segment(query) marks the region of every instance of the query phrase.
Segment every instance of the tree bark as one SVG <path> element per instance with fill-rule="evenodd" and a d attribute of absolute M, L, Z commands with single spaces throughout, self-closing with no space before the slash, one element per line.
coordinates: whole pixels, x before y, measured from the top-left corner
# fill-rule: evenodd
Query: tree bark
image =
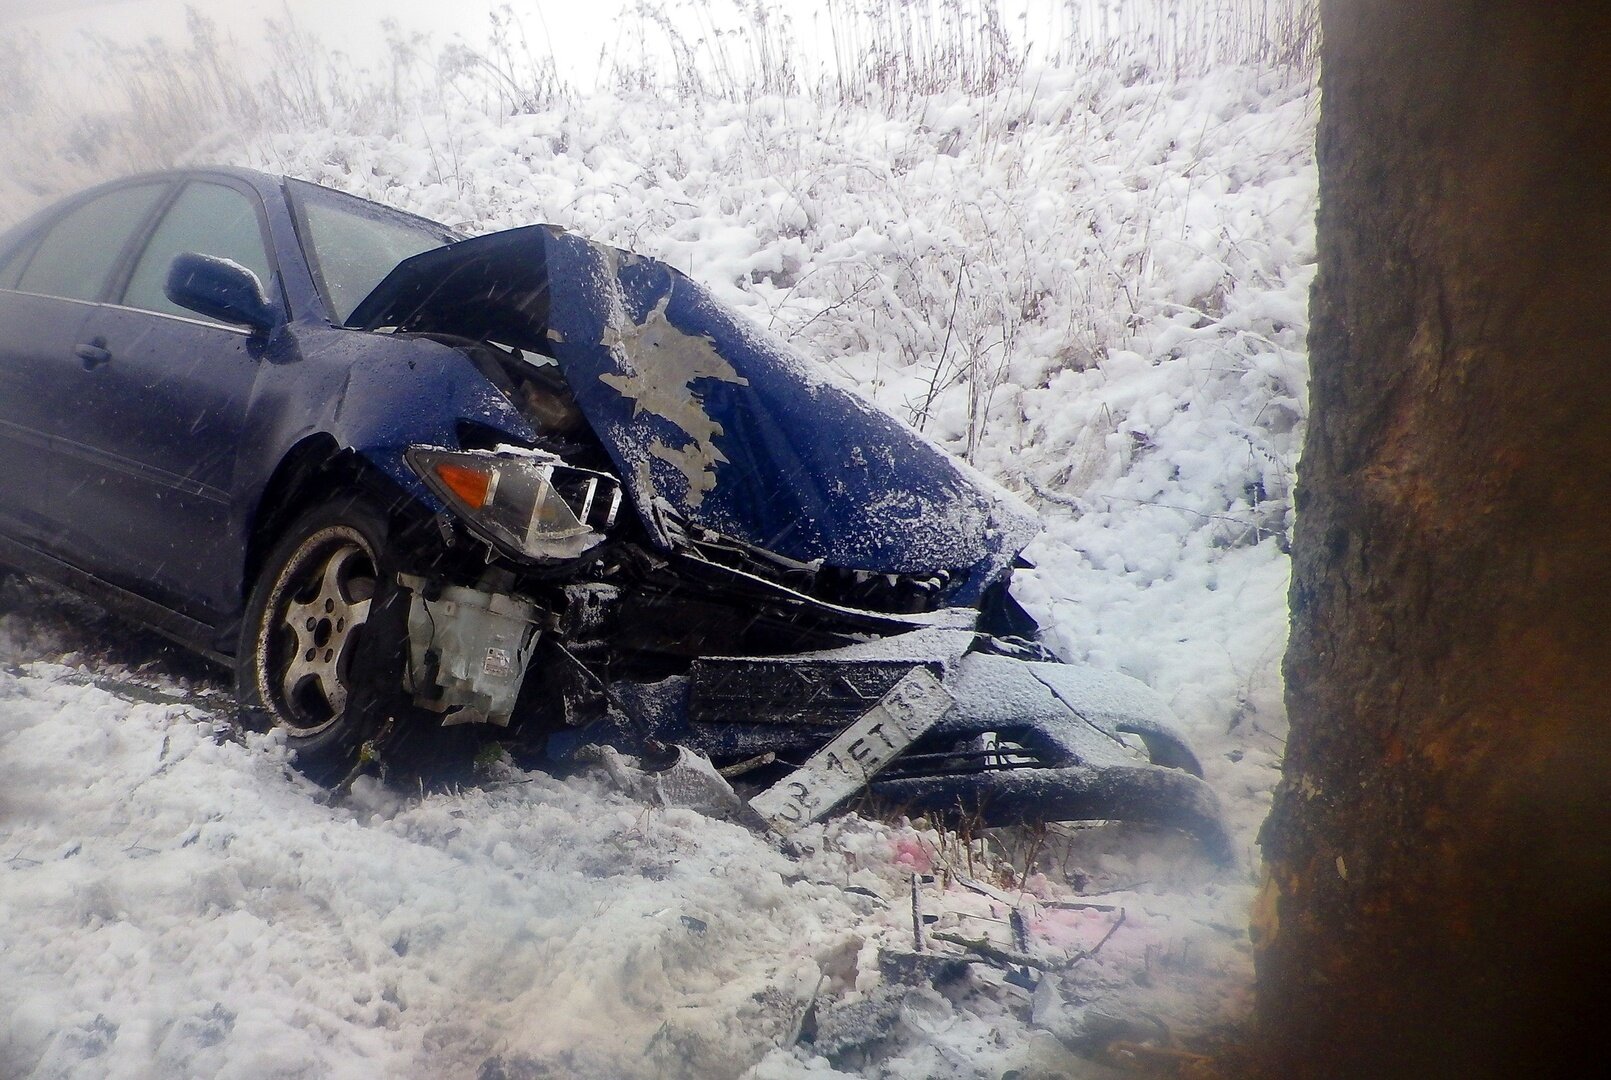
<path fill-rule="evenodd" d="M 1260 1019 L 1274 1074 L 1284 1077 L 1536 1076 L 1558 1074 L 1579 1050 L 1599 1047 L 1600 988 L 1611 973 L 1611 294 L 1611 5 L 1601 0 L 1321 0 L 1324 39 L 1320 132 L 1319 272 L 1312 299 L 1312 417 L 1300 470 L 1286 675 L 1291 731 L 1283 781 L 1261 838 L 1269 874 L 1255 919 Z"/>

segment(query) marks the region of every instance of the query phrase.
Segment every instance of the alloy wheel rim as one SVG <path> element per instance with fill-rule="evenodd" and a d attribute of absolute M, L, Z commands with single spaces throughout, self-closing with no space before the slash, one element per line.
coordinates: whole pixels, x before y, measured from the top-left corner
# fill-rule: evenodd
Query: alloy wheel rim
<path fill-rule="evenodd" d="M 301 738 L 325 731 L 342 717 L 350 698 L 352 656 L 369 616 L 376 579 L 373 553 L 361 535 L 347 526 L 334 526 L 309 536 L 277 576 L 259 637 L 257 673 L 259 694 L 278 724 Z"/>

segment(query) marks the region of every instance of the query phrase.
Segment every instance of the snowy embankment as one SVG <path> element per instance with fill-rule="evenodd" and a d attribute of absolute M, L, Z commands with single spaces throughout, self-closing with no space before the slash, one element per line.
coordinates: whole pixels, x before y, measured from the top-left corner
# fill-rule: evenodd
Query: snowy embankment
<path fill-rule="evenodd" d="M 1047 520 L 1017 591 L 1065 659 L 1129 672 L 1166 695 L 1193 736 L 1240 845 L 1241 866 L 1217 873 L 1176 838 L 1125 829 L 1055 830 L 1038 841 L 1038 875 L 995 882 L 1026 902 L 1030 952 L 1056 963 L 1103 943 L 1098 954 L 1050 975 L 1032 1002 L 987 966 L 943 991 L 896 985 L 879 973 L 878 949 L 910 947 L 909 871 L 990 872 L 955 836 L 846 818 L 809 835 L 812 855 L 790 859 L 734 825 L 630 801 L 599 783 L 491 769 L 477 786 L 425 795 L 364 786 L 334 805 L 289 772 L 274 738 L 216 739 L 218 684 L 199 697 L 170 665 L 140 674 L 157 695 L 129 691 L 126 650 L 95 647 L 91 620 L 16 582 L 0 588 L 0 1074 L 30 1076 L 648 1076 L 835 1075 L 831 1068 L 887 1076 L 1082 1074 L 1065 1048 L 1103 1041 L 1103 1014 L 1137 1022 L 1132 1038 L 1157 1037 L 1144 1012 L 1185 1033 L 1240 1015 L 1252 969 L 1244 926 L 1258 865 L 1253 839 L 1279 768 L 1290 486 L 1305 409 L 1307 291 L 1313 268 L 1312 100 L 1308 86 L 1245 70 L 1180 82 L 1045 70 L 988 99 L 938 98 L 889 112 L 795 98 L 735 104 L 600 95 L 535 116 L 426 115 L 405 133 L 375 133 L 358 119 L 201 155 L 302 176 L 482 231 L 546 220 L 671 261 L 1026 497 Z M 1004 905 L 940 879 L 923 888 L 937 928 L 1011 944 Z M 817 1049 L 789 1047 L 811 1002 Z M 1125 912 L 1053 906 L 1084 891 Z M 1004 846 L 1004 860 L 1024 871 L 1028 853 Z"/>

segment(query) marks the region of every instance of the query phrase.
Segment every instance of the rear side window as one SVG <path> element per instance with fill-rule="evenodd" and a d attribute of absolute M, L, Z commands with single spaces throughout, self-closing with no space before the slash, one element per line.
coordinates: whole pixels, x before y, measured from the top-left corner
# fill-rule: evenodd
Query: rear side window
<path fill-rule="evenodd" d="M 120 189 L 98 197 L 72 211 L 47 232 L 22 271 L 16 287 L 22 291 L 89 301 L 99 300 L 110 273 L 126 244 L 168 187 L 163 183 Z"/>
<path fill-rule="evenodd" d="M 174 258 L 183 253 L 197 253 L 230 260 L 255 272 L 266 293 L 272 295 L 272 274 L 259 223 L 255 200 L 234 188 L 219 184 L 198 181 L 188 184 L 163 217 L 136 264 L 121 302 L 126 306 L 195 318 L 195 314 L 167 299 L 164 285 Z"/>

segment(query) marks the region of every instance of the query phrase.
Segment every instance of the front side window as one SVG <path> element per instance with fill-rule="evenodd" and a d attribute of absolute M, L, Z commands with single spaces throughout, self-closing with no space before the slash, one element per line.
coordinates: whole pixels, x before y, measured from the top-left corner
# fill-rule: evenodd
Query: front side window
<path fill-rule="evenodd" d="M 341 193 L 302 182 L 292 182 L 305 228 L 303 240 L 310 263 L 336 323 L 344 323 L 366 296 L 403 260 L 453 242 L 458 238 L 443 226 Z"/>
<path fill-rule="evenodd" d="M 215 183 L 196 181 L 187 185 L 162 218 L 134 269 L 121 302 L 126 306 L 195 318 L 196 314 L 170 301 L 164 290 L 173 259 L 183 253 L 197 253 L 230 260 L 254 272 L 267 294 L 272 295 L 273 277 L 259 222 L 255 200 L 235 188 Z"/>
<path fill-rule="evenodd" d="M 98 301 L 113 268 L 125 246 L 168 187 L 159 183 L 119 189 L 98 197 L 70 212 L 46 233 L 23 268 L 16 286 L 21 291 L 88 301 Z"/>

